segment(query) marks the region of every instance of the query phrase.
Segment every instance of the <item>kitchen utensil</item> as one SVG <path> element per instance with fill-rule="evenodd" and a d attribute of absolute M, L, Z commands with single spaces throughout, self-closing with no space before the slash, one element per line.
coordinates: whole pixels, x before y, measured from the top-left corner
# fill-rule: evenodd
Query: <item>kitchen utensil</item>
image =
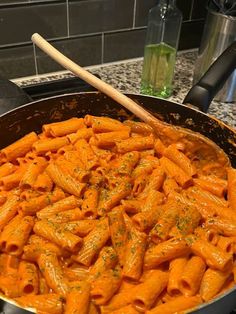
<path fill-rule="evenodd" d="M 231 16 L 235 16 L 236 14 L 236 2 L 233 0 L 209 0 L 208 3 L 208 7 L 216 12 L 226 15 Z"/>
<path fill-rule="evenodd" d="M 218 13 L 214 7 L 208 7 L 208 12 L 200 47 L 197 61 L 195 65 L 194 82 L 198 81 L 199 78 L 206 72 L 209 67 L 218 57 L 230 44 L 236 40 L 236 16 L 229 15 L 234 12 L 234 9 L 236 14 L 236 2 L 233 3 L 226 7 L 226 2 L 224 2 L 224 6 L 219 8 Z M 216 96 L 215 99 L 221 101 L 228 102 L 232 102 L 236 101 L 236 72 L 235 70 L 226 82 L 224 86 Z"/>
<path fill-rule="evenodd" d="M 64 67 L 110 97 L 129 110 L 139 118 L 152 126 L 155 131 L 164 143 L 168 144 L 174 141 L 180 140 L 185 143 L 187 151 L 191 152 L 192 142 L 195 142 L 200 148 L 196 153 L 194 150 L 194 155 L 200 158 L 203 156 L 210 159 L 215 158 L 221 164 L 220 168 L 224 165 L 228 163 L 228 158 L 220 148 L 213 142 L 199 134 L 183 128 L 177 128 L 162 122 L 140 106 L 135 102 L 111 86 L 96 77 L 78 65 L 58 51 L 41 36 L 35 32 L 32 37 L 32 41 L 47 54 Z M 209 153 L 209 149 L 213 153 L 214 150 L 214 156 Z M 236 48 L 236 42 L 235 44 L 235 50 Z"/>

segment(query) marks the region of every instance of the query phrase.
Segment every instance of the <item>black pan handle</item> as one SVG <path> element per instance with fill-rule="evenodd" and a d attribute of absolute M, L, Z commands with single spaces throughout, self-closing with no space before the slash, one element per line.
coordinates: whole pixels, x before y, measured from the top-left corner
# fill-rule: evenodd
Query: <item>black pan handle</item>
<path fill-rule="evenodd" d="M 6 112 L 22 105 L 28 103 L 32 101 L 31 97 L 27 94 L 18 86 L 12 82 L 2 77 L 0 77 L 0 115 Z"/>
<path fill-rule="evenodd" d="M 223 86 L 226 81 L 232 73 L 236 67 L 236 41 L 232 44 L 226 49 L 210 67 L 208 70 L 200 80 L 200 81 L 193 86 L 188 93 L 185 98 L 183 102 L 185 104 L 191 104 L 199 108 L 202 112 L 207 112 L 207 111 L 212 100 L 219 91 Z"/>

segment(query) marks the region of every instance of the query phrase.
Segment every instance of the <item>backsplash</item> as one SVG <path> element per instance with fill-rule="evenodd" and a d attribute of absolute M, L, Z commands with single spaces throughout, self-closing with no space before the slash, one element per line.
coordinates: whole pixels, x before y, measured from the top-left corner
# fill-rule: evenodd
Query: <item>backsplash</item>
<path fill-rule="evenodd" d="M 143 56 L 148 12 L 159 0 L 27 0 L 1 0 L 0 5 L 0 75 L 9 78 L 13 78 L 62 70 L 63 69 L 32 44 L 30 39 L 33 32 L 38 32 L 46 38 L 58 49 L 76 62 L 83 66 L 98 64 Z M 177 5 L 183 13 L 183 22 L 181 32 L 179 50 L 199 47 L 206 12 L 205 8 L 207 0 L 177 0 Z"/>

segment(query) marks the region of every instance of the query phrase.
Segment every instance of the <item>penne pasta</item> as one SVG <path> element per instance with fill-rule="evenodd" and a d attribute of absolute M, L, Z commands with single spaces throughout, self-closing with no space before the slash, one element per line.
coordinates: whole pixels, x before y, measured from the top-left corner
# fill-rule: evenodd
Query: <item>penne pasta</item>
<path fill-rule="evenodd" d="M 121 284 L 122 278 L 122 273 L 120 268 L 116 266 L 116 268 L 105 271 L 101 276 L 94 280 L 92 284 L 91 285 L 91 297 L 94 303 L 98 305 L 103 305 L 107 303 L 109 301 L 119 288 Z"/>
<path fill-rule="evenodd" d="M 76 209 L 67 210 L 49 216 L 48 219 L 49 220 L 52 222 L 57 223 L 65 223 L 75 221 L 82 219 L 83 215 L 80 209 L 78 208 L 74 208 Z"/>
<path fill-rule="evenodd" d="M 146 137 L 131 138 L 117 142 L 116 145 L 118 153 L 125 153 L 133 151 L 140 151 L 144 150 L 151 149 L 154 147 L 154 140 L 153 136 L 144 136 Z"/>
<path fill-rule="evenodd" d="M 177 239 L 173 238 L 169 240 L 168 240 L 148 249 L 146 252 L 144 260 L 144 266 L 146 269 L 150 269 L 154 268 L 164 262 L 172 260 L 174 258 L 182 256 L 189 254 L 190 251 L 185 241 L 181 239 Z"/>
<path fill-rule="evenodd" d="M 175 224 L 177 220 L 179 212 L 179 207 L 177 203 L 173 202 L 168 202 L 170 203 L 166 203 L 165 208 L 163 207 L 162 211 L 159 218 L 150 233 L 151 238 L 154 243 L 158 243 L 160 239 L 165 240 L 167 240 L 169 233 L 171 229 Z"/>
<path fill-rule="evenodd" d="M 204 301 L 208 301 L 211 299 L 219 292 L 230 275 L 230 271 L 227 271 L 223 272 L 219 270 L 208 268 L 205 273 L 202 279 L 200 290 L 200 294 L 202 298 Z"/>
<path fill-rule="evenodd" d="M 39 174 L 41 174 L 46 167 L 47 166 L 47 162 L 44 158 L 40 157 L 36 159 L 29 164 L 19 184 L 19 185 L 22 189 L 31 188 L 32 188 Z"/>
<path fill-rule="evenodd" d="M 160 270 L 156 270 L 154 271 L 153 271 L 151 276 L 141 284 L 137 285 L 136 289 L 137 289 L 135 294 L 133 295 L 132 300 L 132 304 L 138 311 L 145 312 L 151 308 L 154 304 L 156 300 L 156 299 L 166 287 L 168 282 L 168 274 L 164 272 L 158 271 Z"/>
<path fill-rule="evenodd" d="M 85 139 L 80 139 L 75 143 L 75 147 L 79 156 L 79 158 L 86 167 L 87 170 L 91 170 L 97 167 L 99 164 L 97 156 L 95 154 L 88 143 L 87 143 Z"/>
<path fill-rule="evenodd" d="M 77 235 L 83 237 L 87 235 L 93 230 L 97 223 L 97 221 L 95 220 L 76 220 L 74 221 L 62 224 L 62 226 L 65 230 Z"/>
<path fill-rule="evenodd" d="M 178 296 L 180 297 L 175 298 L 172 300 L 163 304 L 162 304 L 147 312 L 147 314 L 164 314 L 162 313 L 168 314 L 172 314 L 176 312 L 180 312 L 182 311 L 189 310 L 201 304 L 202 302 L 201 298 L 198 296 L 188 297 L 182 296 Z"/>
<path fill-rule="evenodd" d="M 119 258 L 119 262 L 121 266 L 122 265 L 124 264 L 125 254 L 124 248 L 126 244 L 127 238 L 127 231 L 125 222 L 123 214 L 123 209 L 121 206 L 117 206 L 119 207 L 114 208 L 108 215 L 110 231 L 112 244 Z"/>
<path fill-rule="evenodd" d="M 85 123 L 87 126 L 91 126 L 94 132 L 97 133 L 110 132 L 115 131 L 126 130 L 130 130 L 130 127 L 128 126 L 123 125 L 120 121 L 106 117 L 99 117 L 88 115 L 86 115 L 84 119 Z"/>
<path fill-rule="evenodd" d="M 173 145 L 169 145 L 164 151 L 164 156 L 166 157 L 182 169 L 187 175 L 191 177 L 195 175 L 196 175 L 197 171 L 196 167 L 191 162 L 189 158 L 182 152 L 177 149 L 175 144 L 171 144 Z"/>
<path fill-rule="evenodd" d="M 98 189 L 95 188 L 97 187 L 91 187 L 85 191 L 84 196 L 83 202 L 81 208 L 81 212 L 84 218 L 96 218 L 97 216 L 97 209 L 99 193 Z"/>
<path fill-rule="evenodd" d="M 134 280 L 139 280 L 142 271 L 147 237 L 145 233 L 141 232 L 140 232 L 134 228 L 133 228 L 128 231 L 126 248 L 125 249 L 125 256 L 124 261 L 123 274 L 124 278 Z"/>
<path fill-rule="evenodd" d="M 92 267 L 91 265 L 89 272 L 91 280 L 95 279 L 101 275 L 105 271 L 115 267 L 118 261 L 118 257 L 115 251 L 112 247 L 106 246 L 102 248 L 96 261 Z"/>
<path fill-rule="evenodd" d="M 67 137 L 56 137 L 58 138 L 49 139 L 51 138 L 45 139 L 41 139 L 34 143 L 32 147 L 34 152 L 38 155 L 43 155 L 47 153 L 48 152 L 56 152 L 62 147 L 69 144 L 69 139 L 68 141 Z"/>
<path fill-rule="evenodd" d="M 132 133 L 135 133 L 143 135 L 148 135 L 152 133 L 153 133 L 153 131 L 152 127 L 145 123 L 141 122 L 134 121 L 130 120 L 126 120 L 122 123 L 125 125 L 130 127 Z"/>
<path fill-rule="evenodd" d="M 181 283 L 180 281 L 187 263 L 188 261 L 188 256 L 183 256 L 185 257 L 181 257 L 173 259 L 170 263 L 169 269 L 170 269 L 169 275 L 169 279 L 167 287 L 167 291 L 170 296 L 175 297 L 182 294 L 180 293 L 182 293 L 180 285 Z"/>
<path fill-rule="evenodd" d="M 119 204 L 120 201 L 127 196 L 128 196 L 131 190 L 131 184 L 128 182 L 123 182 L 119 184 L 112 190 L 109 190 L 103 189 L 100 194 L 98 206 L 98 215 L 102 216 L 106 214 L 108 212 L 114 207 Z"/>
<path fill-rule="evenodd" d="M 90 284 L 85 281 L 82 281 L 78 282 L 74 282 L 70 284 L 70 290 L 66 298 L 66 305 L 65 314 L 87 314 L 89 310 L 90 296 Z"/>
<path fill-rule="evenodd" d="M 139 312 L 135 310 L 133 306 L 132 305 L 128 305 L 126 306 L 120 308 L 120 309 L 113 311 L 109 312 L 112 314 L 138 314 Z"/>
<path fill-rule="evenodd" d="M 19 266 L 19 288 L 21 295 L 27 295 L 38 294 L 39 288 L 39 277 L 37 267 L 32 263 L 22 261 Z"/>
<path fill-rule="evenodd" d="M 6 201 L 0 208 L 0 230 L 3 229 L 4 225 L 5 227 L 9 221 L 15 216 L 17 212 L 17 208 L 19 197 L 14 193 L 9 193 L 8 197 Z"/>
<path fill-rule="evenodd" d="M 18 256 L 23 252 L 23 248 L 26 243 L 33 228 L 34 224 L 34 218 L 30 216 L 25 216 L 19 221 L 18 219 L 18 223 L 15 227 L 9 234 L 6 240 L 5 251 L 10 254 Z"/>
<path fill-rule="evenodd" d="M 39 192 L 50 192 L 53 188 L 53 182 L 49 176 L 48 176 L 46 172 L 42 172 L 44 173 L 39 174 L 33 185 L 33 189 L 34 189 Z"/>
<path fill-rule="evenodd" d="M 109 227 L 107 218 L 106 218 L 99 221 L 94 228 L 84 239 L 82 247 L 79 252 L 78 255 L 74 256 L 74 260 L 82 264 L 82 265 L 89 266 L 91 265 L 92 260 L 96 254 L 98 254 L 107 241 L 109 239 L 110 235 Z"/>
<path fill-rule="evenodd" d="M 42 195 L 35 197 L 33 197 L 24 201 L 20 202 L 18 206 L 18 211 L 22 213 L 24 215 L 33 215 L 37 213 L 40 210 L 47 206 L 64 198 L 65 196 L 64 192 L 60 189 L 56 189 L 50 193 L 46 193 Z"/>
<path fill-rule="evenodd" d="M 69 290 L 69 284 L 65 277 L 64 276 L 62 269 L 60 265 L 57 257 L 55 253 L 51 253 L 47 252 L 40 254 L 40 255 L 37 261 L 40 270 L 43 274 L 46 280 L 47 285 L 57 293 L 66 296 L 66 294 Z"/>
<path fill-rule="evenodd" d="M 74 196 L 70 196 L 66 198 L 65 198 L 47 206 L 37 212 L 37 217 L 40 219 L 47 219 L 49 216 L 57 214 L 64 211 L 76 208 L 80 203 L 78 199 Z"/>
<path fill-rule="evenodd" d="M 164 199 L 163 194 L 159 192 L 151 189 L 147 197 L 141 212 L 136 214 L 132 218 L 132 220 L 135 226 L 138 230 L 143 231 L 149 228 L 152 228 L 156 223 L 158 219 L 163 207 L 160 205 L 163 203 Z"/>
<path fill-rule="evenodd" d="M 34 309 L 39 314 L 136 314 L 140 313 L 153 314 L 183 313 L 197 311 L 200 304 L 208 302 L 234 286 L 236 279 L 236 237 L 235 186 L 236 170 L 227 164 L 218 171 L 219 161 L 208 162 L 204 155 L 194 155 L 199 150 L 189 139 L 176 137 L 175 133 L 171 132 L 171 141 L 158 138 L 151 127 L 143 122 L 128 121 L 122 122 L 111 118 L 86 115 L 85 118 L 76 117 L 63 121 L 55 120 L 48 124 L 44 124 L 42 134 L 32 132 L 10 145 L 0 150 L 0 292 L 6 297 L 14 299 L 21 306 Z"/>
<path fill-rule="evenodd" d="M 203 259 L 209 267 L 223 271 L 227 269 L 232 266 L 232 255 L 212 245 L 211 243 L 203 241 L 202 239 L 198 239 L 192 235 L 189 235 L 186 239 L 186 241 L 191 249 L 192 252 Z"/>
<path fill-rule="evenodd" d="M 235 210 L 236 210 L 236 177 L 236 170 L 231 168 L 232 169 L 228 169 L 228 197 L 229 203 L 232 209 Z"/>
<path fill-rule="evenodd" d="M 1 160 L 6 161 L 13 161 L 17 159 L 18 157 L 22 157 L 23 156 L 30 151 L 33 145 L 38 139 L 37 135 L 35 132 L 31 132 L 18 140 L 17 141 L 1 150 L 0 153 Z"/>
<path fill-rule="evenodd" d="M 206 269 L 206 265 L 203 259 L 197 256 L 192 256 L 187 263 L 182 274 L 180 278 L 180 291 L 186 296 L 191 296 L 196 295 L 200 287 L 201 281 Z"/>
<path fill-rule="evenodd" d="M 13 173 L 17 168 L 16 166 L 9 162 L 8 162 L 4 163 L 4 164 L 0 166 L 0 178 L 4 177 Z"/>
<path fill-rule="evenodd" d="M 34 231 L 37 235 L 41 236 L 50 241 L 62 247 L 63 248 L 75 253 L 78 252 L 82 242 L 82 240 L 79 236 L 75 235 L 69 231 L 66 230 L 58 224 L 55 223 L 48 220 L 40 220 L 35 223 L 34 227 Z"/>
<path fill-rule="evenodd" d="M 67 137 L 72 144 L 73 144 L 77 141 L 81 139 L 89 140 L 94 134 L 92 129 L 90 128 L 83 128 L 79 129 L 76 133 L 72 133 L 68 135 L 67 136 Z"/>
<path fill-rule="evenodd" d="M 160 160 L 160 164 L 169 177 L 174 178 L 177 183 L 183 188 L 185 188 L 191 185 L 192 184 L 192 180 L 191 176 L 187 174 L 175 163 L 169 159 L 165 157 L 162 157 Z"/>
<path fill-rule="evenodd" d="M 67 120 L 43 125 L 42 128 L 43 131 L 46 136 L 50 136 L 55 137 L 63 136 L 76 132 L 77 130 L 85 127 L 84 120 L 81 118 L 72 118 Z"/>
<path fill-rule="evenodd" d="M 116 142 L 122 140 L 128 139 L 130 135 L 129 132 L 129 130 L 125 131 L 116 131 L 104 133 L 99 133 L 95 135 L 96 145 L 99 147 L 104 148 L 108 148 L 114 146 L 115 146 Z"/>
<path fill-rule="evenodd" d="M 73 265 L 63 268 L 63 272 L 66 277 L 70 282 L 79 281 L 84 281 L 84 280 L 88 281 L 89 277 L 89 270 L 87 267 L 75 265 L 71 264 Z"/>
<path fill-rule="evenodd" d="M 55 163 L 51 163 L 46 169 L 47 173 L 54 183 L 66 192 L 78 197 L 80 197 L 85 187 L 85 183 L 80 183 L 68 174 L 63 173 L 63 172 Z"/>

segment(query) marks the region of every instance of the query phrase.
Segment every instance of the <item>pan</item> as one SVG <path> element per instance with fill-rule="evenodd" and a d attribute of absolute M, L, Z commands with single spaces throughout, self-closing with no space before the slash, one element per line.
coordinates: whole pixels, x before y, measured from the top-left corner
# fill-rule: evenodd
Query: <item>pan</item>
<path fill-rule="evenodd" d="M 64 120 L 75 116 L 81 117 L 87 114 L 102 116 L 108 116 L 116 119 L 123 120 L 128 118 L 133 119 L 133 115 L 129 112 L 122 108 L 113 100 L 99 92 L 89 92 L 68 94 L 44 99 L 29 103 L 30 97 L 26 95 L 15 85 L 2 79 L 2 83 L 5 84 L 5 98 L 0 100 L 0 105 L 4 104 L 0 118 L 0 149 L 8 145 L 28 133 L 32 131 L 40 132 L 42 125 L 48 123 Z M 228 76 L 232 73 L 236 66 L 236 42 L 231 47 L 226 50 L 212 66 L 200 81 L 193 87 L 185 98 L 184 103 L 192 104 L 199 109 L 193 108 L 187 105 L 177 103 L 153 97 L 133 94 L 126 94 L 128 96 L 162 120 L 172 124 L 188 128 L 194 131 L 199 132 L 212 140 L 222 148 L 229 157 L 233 167 L 236 167 L 236 131 L 220 121 L 200 111 L 207 111 L 211 101 L 216 93 L 220 90 Z M 203 305 L 190 313 L 209 314 L 226 314 L 231 312 L 236 306 L 236 286 L 210 302 Z M 29 313 L 33 313 L 33 310 L 17 307 L 4 297 L 0 298 L 0 313 L 11 314 L 16 313 L 20 314 Z M 4 114 L 3 111 L 9 111 Z"/>

